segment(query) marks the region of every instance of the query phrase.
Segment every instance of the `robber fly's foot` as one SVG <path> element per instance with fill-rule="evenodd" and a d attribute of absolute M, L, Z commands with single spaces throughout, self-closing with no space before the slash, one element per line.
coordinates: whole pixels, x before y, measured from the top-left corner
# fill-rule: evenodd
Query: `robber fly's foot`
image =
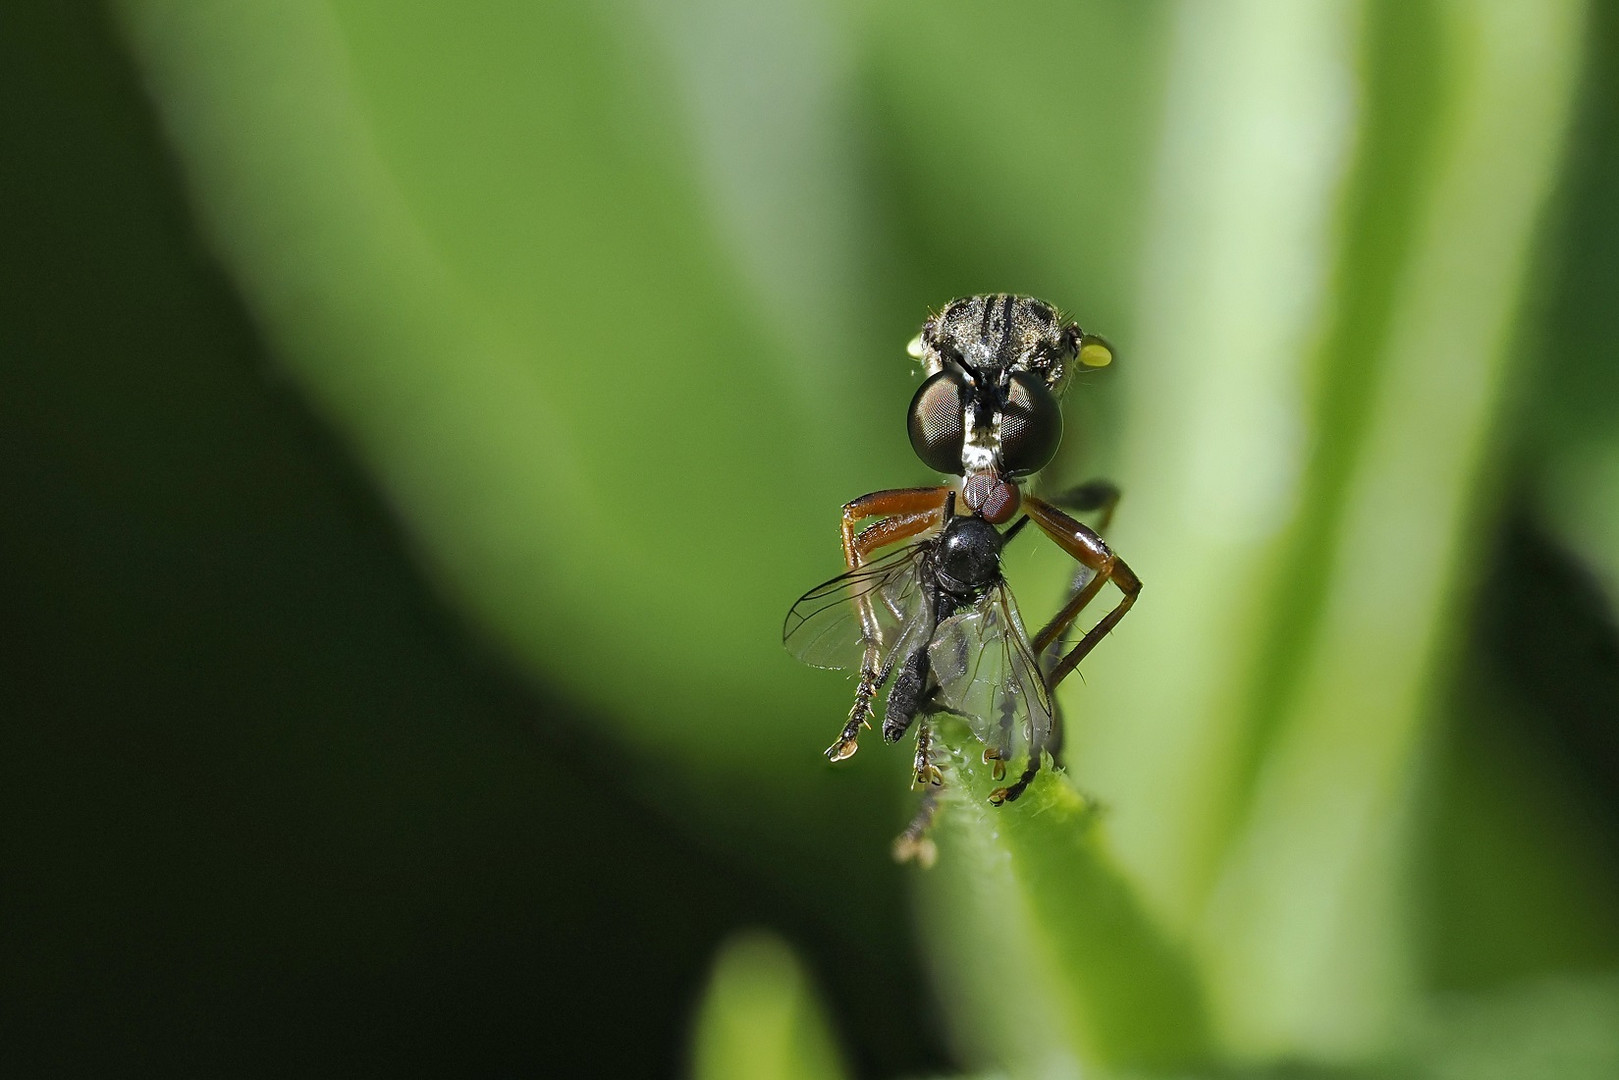
<path fill-rule="evenodd" d="M 857 752 L 858 748 L 856 736 L 842 736 L 824 751 L 826 757 L 833 762 L 843 761 L 851 757 Z"/>
<path fill-rule="evenodd" d="M 842 761 L 854 755 L 858 749 L 857 739 L 863 729 L 869 729 L 871 710 L 869 702 L 869 693 L 863 690 L 857 694 L 856 701 L 838 739 L 823 753 L 832 762 Z"/>
<path fill-rule="evenodd" d="M 982 759 L 985 764 L 991 765 L 991 771 L 992 779 L 998 782 L 1005 779 L 1005 765 L 1001 752 L 995 747 L 986 747 L 983 752 Z"/>
<path fill-rule="evenodd" d="M 937 787 L 943 784 L 943 775 L 941 770 L 938 766 L 930 764 L 916 766 L 914 786 L 921 787 Z"/>

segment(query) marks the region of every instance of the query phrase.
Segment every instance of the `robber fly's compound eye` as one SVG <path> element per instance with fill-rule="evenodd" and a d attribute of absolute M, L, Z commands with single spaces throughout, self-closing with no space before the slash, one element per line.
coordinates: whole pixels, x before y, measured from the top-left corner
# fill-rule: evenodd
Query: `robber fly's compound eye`
<path fill-rule="evenodd" d="M 965 439 L 964 422 L 964 406 L 970 389 L 959 371 L 943 371 L 927 379 L 917 391 L 910 406 L 909 419 L 909 433 L 914 450 L 925 464 L 940 474 L 963 474 L 962 452 Z"/>
<path fill-rule="evenodd" d="M 1002 457 L 1005 470 L 1009 475 L 1020 476 L 1036 472 L 1050 462 L 1061 443 L 1063 424 L 1060 405 L 1039 377 L 1029 372 L 1016 372 L 1011 375 L 1000 430 Z"/>

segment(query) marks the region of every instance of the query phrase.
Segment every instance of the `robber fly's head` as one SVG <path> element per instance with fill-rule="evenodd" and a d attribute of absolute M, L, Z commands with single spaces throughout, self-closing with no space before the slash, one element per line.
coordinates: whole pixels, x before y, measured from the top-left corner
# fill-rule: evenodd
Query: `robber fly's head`
<path fill-rule="evenodd" d="M 1031 297 L 991 294 L 954 300 L 927 322 L 908 350 L 922 364 L 927 377 L 910 404 L 909 427 L 912 444 L 922 461 L 938 472 L 963 476 L 962 494 L 968 508 L 997 523 L 1009 520 L 1018 507 L 1018 480 L 1043 468 L 1054 456 L 1062 439 L 1063 421 L 1058 401 L 1075 367 L 1102 367 L 1111 361 L 1112 351 L 1102 338 L 1086 334 L 1074 323 L 1065 323 L 1054 307 Z"/>

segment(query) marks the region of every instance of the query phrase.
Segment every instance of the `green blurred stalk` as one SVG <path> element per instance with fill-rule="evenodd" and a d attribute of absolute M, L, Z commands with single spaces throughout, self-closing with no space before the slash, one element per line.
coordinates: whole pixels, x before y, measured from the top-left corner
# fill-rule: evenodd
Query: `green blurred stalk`
<path fill-rule="evenodd" d="M 1384 1044 L 1412 992 L 1404 879 L 1423 740 L 1446 669 L 1454 598 L 1467 584 L 1497 451 L 1490 443 L 1515 355 L 1510 347 L 1539 215 L 1556 171 L 1578 57 L 1579 4 L 1525 7 L 1510 4 L 1185 6 L 1179 29 L 1183 91 L 1171 91 L 1163 183 L 1145 300 L 1158 319 L 1139 348 L 1131 475 L 1150 474 L 1171 490 L 1132 498 L 1121 521 L 1131 557 L 1148 581 L 1141 611 L 1160 633 L 1119 643 L 1121 666 L 1089 711 L 1105 729 L 1093 747 L 1118 759 L 1105 789 L 1120 802 L 1120 852 L 1167 917 L 1200 940 L 1222 1039 L 1241 1056 L 1359 1056 Z M 1278 462 L 1309 460 L 1303 476 L 1278 471 Z M 1301 383 L 1297 355 L 1314 357 Z"/>
<path fill-rule="evenodd" d="M 791 950 L 776 937 L 755 932 L 735 937 L 721 951 L 699 1010 L 694 1037 L 692 1077 L 696 1080 L 838 1080 L 846 1074 L 813 990 Z"/>
<path fill-rule="evenodd" d="M 1307 478 L 1301 510 L 1335 520 L 1331 536 L 1311 536 L 1306 516 L 1294 523 L 1294 577 L 1279 579 L 1283 594 L 1296 585 L 1322 598 L 1308 609 L 1275 608 L 1293 620 L 1270 631 L 1298 643 L 1292 662 L 1256 672 L 1270 683 L 1276 722 L 1259 740 L 1257 768 L 1231 808 L 1229 841 L 1204 929 L 1229 1038 L 1246 1054 L 1358 1055 L 1387 1041 L 1414 988 L 1406 876 L 1425 737 L 1450 670 L 1457 599 L 1476 583 L 1480 527 L 1494 507 L 1501 446 L 1493 440 L 1515 362 L 1515 326 L 1533 262 L 1535 230 L 1555 178 L 1578 65 L 1581 4 L 1569 1 L 1543 5 L 1438 3 L 1429 17 L 1439 79 L 1427 147 L 1410 157 L 1416 170 L 1431 162 L 1427 184 L 1419 175 L 1404 249 L 1377 243 L 1384 193 L 1397 202 L 1406 183 L 1396 167 L 1407 140 L 1374 138 L 1380 126 L 1399 127 L 1404 95 L 1372 96 L 1360 148 L 1358 200 L 1348 204 L 1335 270 L 1339 303 L 1365 302 L 1336 316 L 1318 356 L 1317 439 L 1348 441 L 1340 461 Z M 1407 16 L 1378 8 L 1363 38 L 1371 72 L 1424 85 L 1425 74 L 1384 70 L 1379 51 L 1408 45 Z M 1357 378 L 1372 383 L 1354 416 L 1338 415 L 1337 391 Z M 1380 293 L 1378 282 L 1391 277 L 1399 284 Z"/>
<path fill-rule="evenodd" d="M 1263 585 L 1298 499 L 1297 463 L 1308 449 L 1298 359 L 1310 350 L 1325 305 L 1333 243 L 1332 218 L 1358 115 L 1353 59 L 1358 7 L 1338 4 L 1182 4 L 1173 22 L 1169 86 L 1135 340 L 1124 343 L 1120 371 L 1131 395 L 1121 482 L 1126 494 L 1110 540 L 1144 579 L 1143 599 L 1087 666 L 1085 688 L 1068 687 L 1072 765 L 1085 786 L 1107 794 L 1120 858 L 1163 918 L 1186 934 L 1195 927 L 1219 845 L 1220 819 L 1249 707 L 1246 676 L 1259 650 L 1271 600 Z"/>

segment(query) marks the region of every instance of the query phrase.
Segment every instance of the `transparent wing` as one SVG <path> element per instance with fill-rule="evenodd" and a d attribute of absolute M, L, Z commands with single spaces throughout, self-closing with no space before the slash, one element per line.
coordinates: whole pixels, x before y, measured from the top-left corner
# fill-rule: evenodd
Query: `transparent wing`
<path fill-rule="evenodd" d="M 964 717 L 977 737 L 1005 759 L 1026 748 L 1037 751 L 1049 742 L 1053 726 L 1052 702 L 1012 596 L 1004 582 L 995 586 L 976 604 L 939 623 L 929 648 L 930 663 L 938 686 L 935 704 Z"/>
<path fill-rule="evenodd" d="M 865 643 L 859 610 L 860 601 L 868 599 L 880 638 L 880 664 L 886 665 L 895 645 L 912 625 L 918 625 L 926 607 L 917 572 L 927 540 L 895 550 L 856 570 L 830 580 L 809 591 L 794 604 L 783 623 L 783 644 L 793 656 L 812 666 L 857 671 L 863 659 Z"/>

